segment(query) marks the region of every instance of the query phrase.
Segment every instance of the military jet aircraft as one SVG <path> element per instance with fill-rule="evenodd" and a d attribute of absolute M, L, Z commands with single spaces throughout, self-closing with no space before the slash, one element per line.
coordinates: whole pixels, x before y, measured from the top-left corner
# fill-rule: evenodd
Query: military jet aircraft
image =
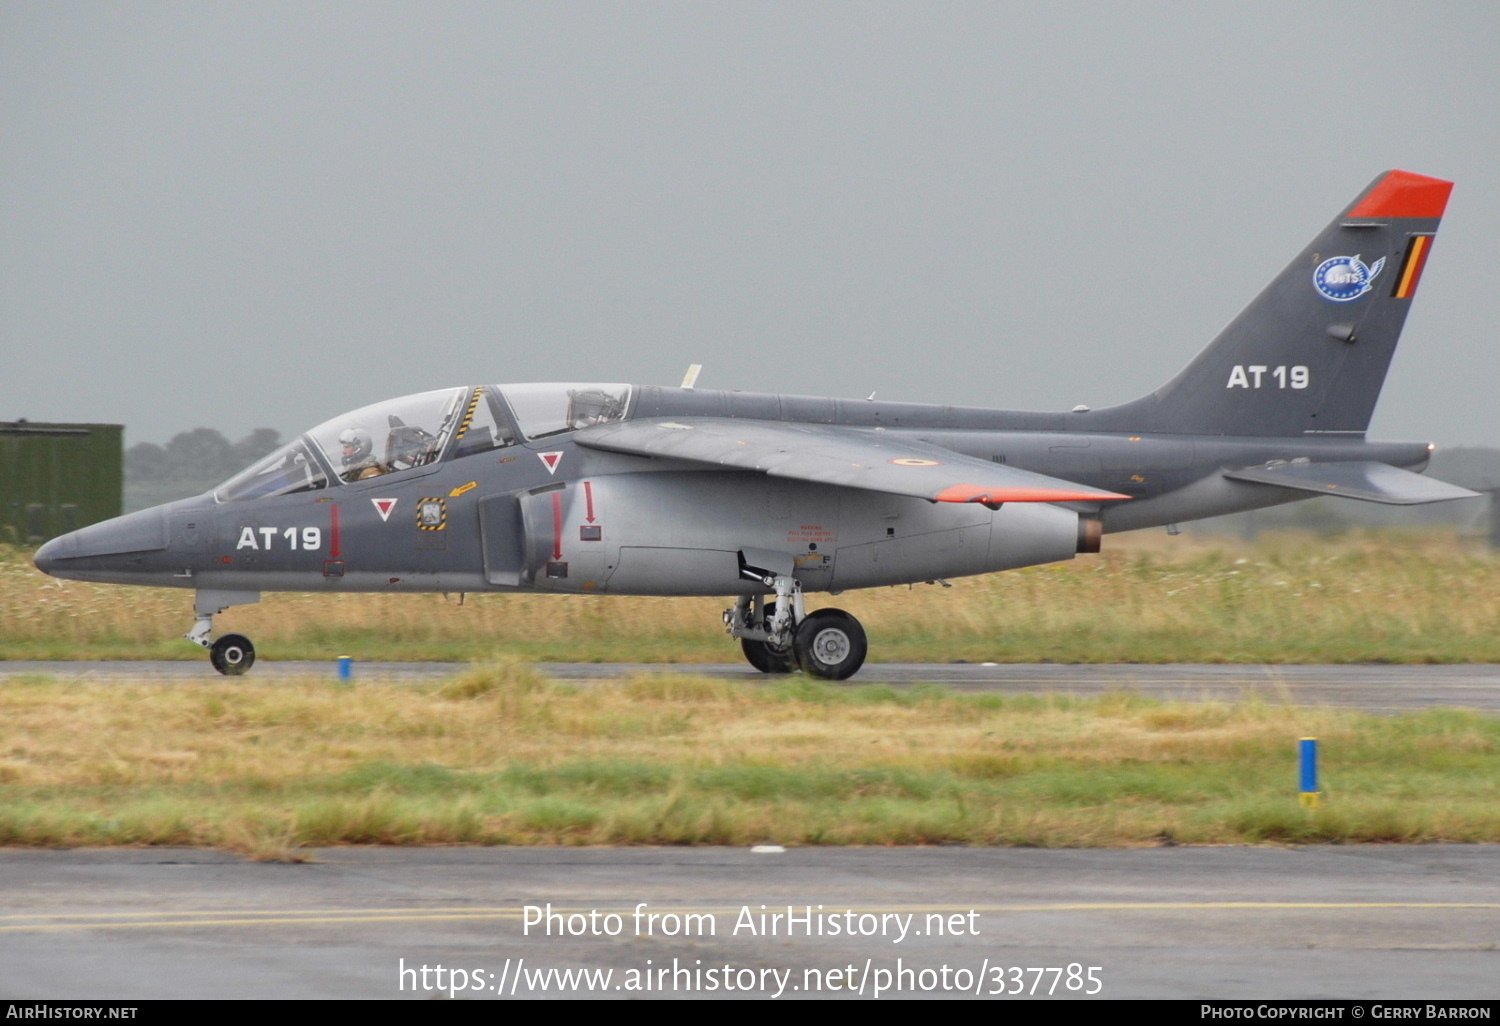
<path fill-rule="evenodd" d="M 579 594 L 733 596 L 723 622 L 756 669 L 844 680 L 866 658 L 866 635 L 854 616 L 835 608 L 807 609 L 808 594 L 944 579 L 1059 561 L 1099 549 L 1102 534 L 1266 507 L 1319 494 L 1406 505 L 1467 497 L 1473 492 L 1424 478 L 1430 444 L 1366 442 L 1365 432 L 1452 187 L 1450 182 L 1393 170 L 1376 178 L 1183 372 L 1147 396 L 1112 408 L 1050 413 L 605 383 L 474 385 L 434 390 L 367 406 L 326 421 L 208 493 L 88 527 L 46 543 L 34 556 L 38 568 L 61 578 L 196 589 L 196 620 L 187 638 L 207 648 L 214 668 L 231 675 L 250 669 L 256 650 L 241 634 L 212 638 L 213 615 L 272 591 L 456 592 L 525 591 Z"/>

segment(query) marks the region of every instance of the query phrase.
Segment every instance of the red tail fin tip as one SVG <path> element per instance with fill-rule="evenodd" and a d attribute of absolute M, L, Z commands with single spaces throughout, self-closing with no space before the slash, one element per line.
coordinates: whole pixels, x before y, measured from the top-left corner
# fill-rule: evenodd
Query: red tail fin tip
<path fill-rule="evenodd" d="M 1398 218 L 1440 218 L 1443 214 L 1453 186 L 1452 182 L 1400 170 L 1392 170 L 1349 212 L 1349 217 Z"/>

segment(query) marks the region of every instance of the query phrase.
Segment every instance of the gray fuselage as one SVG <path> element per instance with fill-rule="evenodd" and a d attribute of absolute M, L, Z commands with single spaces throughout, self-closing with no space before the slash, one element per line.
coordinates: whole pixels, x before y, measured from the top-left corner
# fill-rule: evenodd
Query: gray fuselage
<path fill-rule="evenodd" d="M 1308 493 L 1226 479 L 1223 469 L 1279 461 L 1376 461 L 1421 470 L 1430 454 L 1425 443 L 1373 444 L 1351 436 L 1270 437 L 1133 433 L 1121 423 L 1131 408 L 1058 414 L 644 386 L 634 388 L 626 420 L 645 417 L 709 417 L 839 426 L 920 440 L 958 453 L 1132 496 L 1114 503 L 946 503 L 587 448 L 566 433 L 313 491 L 221 503 L 211 493 L 102 523 L 49 543 L 36 559 L 50 573 L 84 580 L 231 591 L 537 591 L 663 595 L 726 595 L 758 590 L 738 573 L 744 549 L 783 553 L 794 561 L 794 575 L 806 592 L 832 591 L 962 576 L 1068 559 L 1080 549 L 1080 519 L 1098 519 L 1106 532 L 1168 524 L 1307 498 Z"/>

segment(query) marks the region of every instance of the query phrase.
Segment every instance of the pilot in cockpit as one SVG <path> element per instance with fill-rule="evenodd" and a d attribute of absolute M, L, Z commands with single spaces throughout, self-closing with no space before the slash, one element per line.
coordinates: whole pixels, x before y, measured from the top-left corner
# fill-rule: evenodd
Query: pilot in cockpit
<path fill-rule="evenodd" d="M 344 430 L 339 436 L 342 467 L 340 478 L 349 483 L 379 476 L 387 472 L 387 468 L 378 462 L 373 455 L 373 440 L 371 434 L 363 428 L 351 427 Z"/>

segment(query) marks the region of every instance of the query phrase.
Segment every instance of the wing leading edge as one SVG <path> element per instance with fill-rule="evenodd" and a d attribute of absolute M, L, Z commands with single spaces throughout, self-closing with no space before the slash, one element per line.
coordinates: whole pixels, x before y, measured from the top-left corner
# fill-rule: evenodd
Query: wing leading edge
<path fill-rule="evenodd" d="M 668 458 L 760 472 L 773 476 L 955 503 L 977 502 L 992 506 L 1007 502 L 1113 501 L 1131 497 L 975 458 L 916 440 L 879 431 L 793 423 L 692 417 L 635 420 L 586 428 L 573 436 L 578 445 L 640 456 Z"/>

